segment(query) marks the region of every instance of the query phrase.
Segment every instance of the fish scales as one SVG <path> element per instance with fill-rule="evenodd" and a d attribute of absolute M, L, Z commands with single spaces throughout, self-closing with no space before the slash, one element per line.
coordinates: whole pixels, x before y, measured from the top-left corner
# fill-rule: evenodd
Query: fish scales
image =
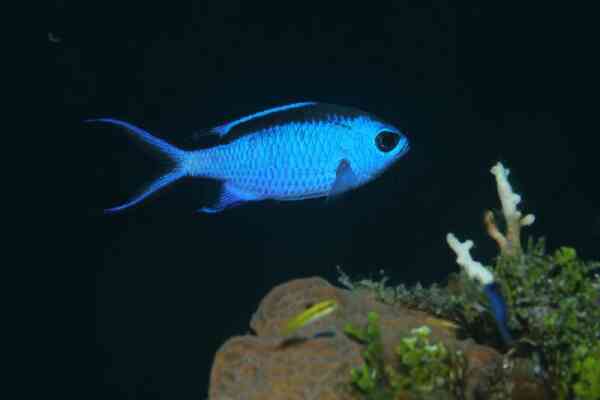
<path fill-rule="evenodd" d="M 178 148 L 127 122 L 110 118 L 101 118 L 88 121 L 104 122 L 126 128 L 128 132 L 173 161 L 173 168 L 151 184 L 142 192 L 125 203 L 107 210 L 113 212 L 122 210 L 140 202 L 151 194 L 175 181 L 184 177 L 201 177 L 214 179 L 222 183 L 218 200 L 200 211 L 214 213 L 246 202 L 270 199 L 279 200 L 298 200 L 326 196 L 333 197 L 362 185 L 376 178 L 409 150 L 409 140 L 399 129 L 371 114 L 354 108 L 314 102 L 303 102 L 274 107 L 212 128 L 207 134 L 219 135 L 220 144 L 204 149 L 187 151 Z"/>
<path fill-rule="evenodd" d="M 249 193 L 258 193 L 264 196 L 274 196 L 278 198 L 301 198 L 309 195 L 313 197 L 326 194 L 336 177 L 337 159 L 331 155 L 333 150 L 342 153 L 336 148 L 339 141 L 338 137 L 349 129 L 342 126 L 333 125 L 328 128 L 330 134 L 324 135 L 320 133 L 327 122 L 316 122 L 295 123 L 274 127 L 239 139 L 233 143 L 216 147 L 208 150 L 205 155 L 197 154 L 205 159 L 196 166 L 193 175 L 222 179 Z"/>

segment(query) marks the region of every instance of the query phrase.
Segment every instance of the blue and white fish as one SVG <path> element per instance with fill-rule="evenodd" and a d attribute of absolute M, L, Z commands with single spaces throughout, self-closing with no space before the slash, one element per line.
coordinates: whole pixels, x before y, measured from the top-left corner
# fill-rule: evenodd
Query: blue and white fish
<path fill-rule="evenodd" d="M 198 150 L 182 150 L 127 122 L 110 118 L 89 119 L 85 122 L 102 122 L 124 127 L 130 133 L 173 161 L 172 169 L 153 182 L 142 192 L 125 203 L 105 210 L 110 213 L 123 210 L 140 202 L 151 194 L 177 180 L 186 177 L 202 177 L 221 181 L 220 193 L 215 203 L 200 210 L 209 213 L 214 213 L 243 203 L 270 199 L 283 201 L 332 196 L 351 190 L 374 179 L 409 150 L 409 140 L 399 129 L 369 113 L 352 108 L 313 102 L 300 102 L 268 109 L 210 129 L 205 135 L 218 135 L 220 142 L 215 146 Z"/>

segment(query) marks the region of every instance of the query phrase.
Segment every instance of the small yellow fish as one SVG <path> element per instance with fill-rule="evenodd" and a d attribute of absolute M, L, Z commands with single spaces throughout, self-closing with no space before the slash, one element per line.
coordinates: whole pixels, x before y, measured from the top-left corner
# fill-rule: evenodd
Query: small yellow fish
<path fill-rule="evenodd" d="M 287 336 L 293 333 L 299 329 L 311 323 L 320 319 L 336 310 L 339 305 L 337 301 L 333 300 L 325 300 L 314 305 L 297 315 L 288 322 L 282 335 Z"/>
<path fill-rule="evenodd" d="M 460 329 L 460 326 L 451 321 L 443 319 L 440 319 L 432 317 L 428 317 L 425 321 L 428 325 L 429 324 L 443 328 L 447 330 L 456 330 Z"/>

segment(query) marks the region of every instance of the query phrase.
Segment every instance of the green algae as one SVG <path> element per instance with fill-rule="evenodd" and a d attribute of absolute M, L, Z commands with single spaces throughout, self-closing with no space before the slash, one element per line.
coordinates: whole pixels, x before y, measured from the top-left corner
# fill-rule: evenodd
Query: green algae
<path fill-rule="evenodd" d="M 595 273 L 600 266 L 599 262 L 587 262 L 580 259 L 573 247 L 562 247 L 550 254 L 546 252 L 544 239 L 535 240 L 530 239 L 525 250 L 514 255 L 500 255 L 496 258 L 493 272 L 506 300 L 509 312 L 509 326 L 516 339 L 515 347 L 528 343 L 527 355 L 538 362 L 532 363 L 542 369 L 539 373 L 545 380 L 557 399 L 575 398 L 585 400 L 600 399 L 600 277 Z M 371 290 L 378 300 L 388 304 L 401 304 L 410 308 L 421 310 L 455 322 L 462 326 L 462 333 L 480 343 L 492 346 L 501 351 L 506 350 L 496 333 L 495 324 L 486 299 L 477 286 L 461 272 L 452 275 L 445 287 L 433 284 L 429 287 L 400 285 L 393 287 L 387 285 L 387 279 L 383 274 L 380 280 L 361 280 L 353 283 L 344 274 L 340 279 L 354 290 Z"/>
<path fill-rule="evenodd" d="M 600 399 L 600 304 L 599 277 L 593 273 L 600 265 L 595 262 L 586 262 L 578 258 L 575 248 L 569 247 L 561 247 L 551 254 L 546 254 L 543 239 L 536 242 L 530 240 L 527 251 L 513 257 L 501 256 L 496 259 L 495 275 L 501 286 L 510 311 L 509 325 L 518 335 L 522 342 L 532 343 L 544 361 L 544 367 L 548 382 L 558 399 Z"/>
<path fill-rule="evenodd" d="M 595 273 L 600 266 L 599 262 L 587 262 L 580 259 L 573 247 L 562 247 L 550 254 L 546 252 L 544 239 L 535 240 L 530 239 L 525 250 L 515 255 L 500 255 L 496 258 L 493 272 L 505 298 L 509 311 L 509 326 L 515 338 L 515 349 L 527 347 L 524 355 L 533 359 L 531 364 L 539 367 L 541 375 L 557 399 L 600 399 L 600 277 Z M 495 323 L 485 297 L 477 286 L 463 273 L 452 274 L 446 286 L 432 285 L 426 288 L 418 284 L 412 287 L 401 285 L 394 287 L 387 285 L 388 280 L 383 274 L 379 280 L 362 280 L 352 283 L 345 274 L 339 279 L 354 290 L 371 290 L 378 300 L 388 304 L 399 304 L 456 322 L 462 326 L 461 334 L 502 351 L 507 350 L 496 333 Z"/>
<path fill-rule="evenodd" d="M 363 354 L 365 364 L 351 370 L 351 382 L 355 390 L 367 400 L 382 400 L 402 398 L 429 399 L 437 399 L 454 398 L 453 393 L 460 391 L 462 379 L 465 368 L 465 361 L 461 351 L 451 351 L 441 342 L 431 342 L 429 338 L 431 331 L 429 327 L 423 326 L 412 330 L 401 338 L 395 349 L 397 360 L 393 363 L 385 363 L 378 314 L 371 312 L 368 316 L 367 326 L 363 328 L 358 328 L 351 325 L 346 326 L 345 331 L 348 336 L 363 343 L 365 347 Z"/>

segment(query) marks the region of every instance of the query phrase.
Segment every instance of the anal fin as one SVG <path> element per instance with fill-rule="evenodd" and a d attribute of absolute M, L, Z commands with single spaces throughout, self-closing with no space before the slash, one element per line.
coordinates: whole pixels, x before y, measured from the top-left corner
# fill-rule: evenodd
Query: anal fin
<path fill-rule="evenodd" d="M 198 210 L 199 212 L 208 213 L 218 213 L 228 208 L 231 208 L 256 199 L 252 196 L 237 189 L 226 182 L 221 185 L 217 199 L 211 204 Z"/>

